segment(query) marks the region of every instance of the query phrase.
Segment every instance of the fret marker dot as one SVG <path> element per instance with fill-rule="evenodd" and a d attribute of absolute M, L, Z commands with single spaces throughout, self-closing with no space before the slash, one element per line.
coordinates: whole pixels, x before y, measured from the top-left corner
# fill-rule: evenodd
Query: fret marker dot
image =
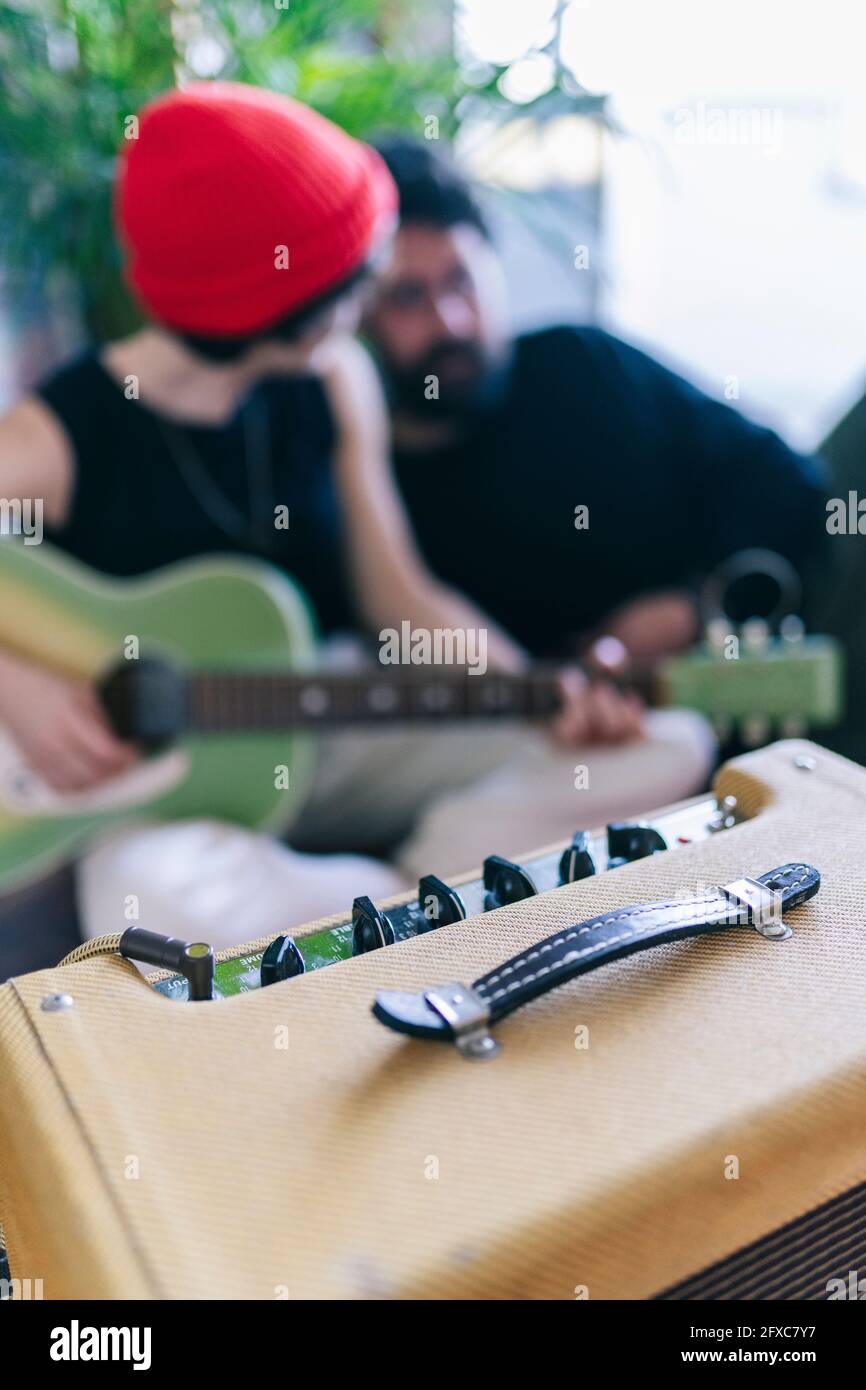
<path fill-rule="evenodd" d="M 447 708 L 452 703 L 452 692 L 445 686 L 432 685 L 426 687 L 423 693 L 423 703 L 427 709 L 435 710 Z"/>
<path fill-rule="evenodd" d="M 398 695 L 396 690 L 389 686 L 374 686 L 368 692 L 368 706 L 376 712 L 385 713 L 392 711 L 398 703 Z"/>
<path fill-rule="evenodd" d="M 330 704 L 328 692 L 320 686 L 310 685 L 303 688 L 299 693 L 298 701 L 301 708 L 304 712 L 312 716 L 322 715 Z"/>

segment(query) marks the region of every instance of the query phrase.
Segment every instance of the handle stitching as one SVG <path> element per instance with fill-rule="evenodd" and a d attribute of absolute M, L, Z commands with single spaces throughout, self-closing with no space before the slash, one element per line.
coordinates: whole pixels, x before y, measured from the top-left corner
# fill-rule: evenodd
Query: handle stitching
<path fill-rule="evenodd" d="M 653 924 L 645 924 L 579 951 L 571 950 L 560 960 L 549 966 L 543 966 L 534 972 L 524 975 L 486 997 L 492 1002 L 512 991 L 530 983 L 542 976 L 562 969 L 576 960 L 589 955 L 597 954 L 624 941 L 632 939 L 642 933 L 653 930 Z M 691 920 L 709 923 L 717 921 L 727 915 L 727 902 L 724 909 L 717 910 L 713 915 L 702 915 Z M 688 925 L 688 920 L 678 925 Z"/>
<path fill-rule="evenodd" d="M 659 903 L 626 910 L 622 913 L 585 924 L 550 943 L 545 943 L 512 964 L 502 968 L 499 972 L 474 986 L 479 994 L 540 955 L 544 951 L 574 939 L 581 934 L 618 921 L 627 921 L 650 912 L 655 913 L 671 907 L 690 912 L 714 899 L 702 898 L 683 904 Z M 579 951 L 569 951 L 562 959 L 511 982 L 487 997 L 491 1003 L 510 992 L 547 974 L 559 970 L 585 956 L 596 954 L 653 928 L 649 923 Z M 701 914 L 706 923 L 716 922 L 728 913 L 732 901 L 725 899 L 723 905 L 712 914 Z M 804 871 L 804 877 L 786 886 L 793 892 L 806 881 L 805 865 L 796 865 L 790 872 Z"/>
<path fill-rule="evenodd" d="M 720 900 L 709 897 L 685 902 L 658 903 L 625 910 L 621 913 L 606 917 L 602 917 L 576 928 L 552 941 L 543 943 L 520 958 L 504 966 L 494 975 L 487 977 L 474 987 L 476 991 L 483 986 L 488 987 L 498 982 L 501 977 L 511 973 L 535 959 L 544 951 L 548 951 L 560 946 L 584 933 L 618 921 L 627 921 L 642 915 L 670 909 L 691 913 L 700 906 Z"/>

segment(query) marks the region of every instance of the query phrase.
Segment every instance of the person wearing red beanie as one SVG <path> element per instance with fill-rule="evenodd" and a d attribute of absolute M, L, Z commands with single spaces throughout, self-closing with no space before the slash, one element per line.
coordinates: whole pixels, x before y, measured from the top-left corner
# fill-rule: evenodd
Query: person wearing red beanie
<path fill-rule="evenodd" d="M 396 192 L 384 164 L 372 150 L 298 102 L 242 84 L 208 81 L 165 94 L 143 109 L 119 157 L 115 209 L 127 280 L 149 322 L 129 337 L 94 348 L 61 370 L 0 422 L 0 496 L 41 496 L 49 539 L 110 576 L 138 575 L 199 554 L 228 551 L 263 557 L 290 575 L 307 592 L 325 634 L 359 625 L 378 636 L 405 623 L 428 632 L 466 628 L 484 634 L 489 664 L 515 670 L 525 659 L 519 647 L 468 600 L 433 578 L 421 559 L 390 474 L 386 412 L 377 373 L 353 334 L 365 275 L 395 220 Z M 324 820 L 341 825 L 354 788 L 356 830 L 370 831 L 377 813 L 404 832 L 431 797 L 502 765 L 524 734 L 514 730 L 439 736 L 412 762 L 423 742 L 377 730 L 379 752 L 359 774 L 357 740 L 327 745 L 322 776 L 332 789 Z M 137 754 L 111 731 L 91 690 L 0 651 L 0 716 L 33 769 L 60 791 L 79 791 L 125 771 Z M 638 731 L 639 712 L 609 690 L 584 692 L 576 673 L 565 677 L 557 730 L 563 739 L 625 739 Z M 380 865 L 382 892 L 401 887 L 403 880 Z M 572 754 L 551 773 L 570 785 Z M 327 863 L 321 873 L 331 895 L 340 878 Z M 289 515 L 289 527 L 276 527 L 277 512 Z"/>
<path fill-rule="evenodd" d="M 125 141 L 116 188 L 115 208 L 120 237 L 126 251 L 127 280 L 149 317 L 185 335 L 222 339 L 263 334 L 355 274 L 396 219 L 396 191 L 380 156 L 309 108 L 271 92 L 238 84 L 209 82 L 170 92 L 148 105 L 140 116 L 136 138 Z"/>

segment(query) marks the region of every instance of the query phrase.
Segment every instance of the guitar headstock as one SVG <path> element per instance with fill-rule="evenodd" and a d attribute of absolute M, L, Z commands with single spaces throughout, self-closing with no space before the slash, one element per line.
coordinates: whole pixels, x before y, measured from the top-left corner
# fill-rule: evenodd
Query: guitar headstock
<path fill-rule="evenodd" d="M 748 625 L 739 633 L 709 633 L 706 641 L 692 650 L 664 660 L 659 672 L 666 703 L 697 710 L 712 719 L 725 733 L 736 724 L 748 743 L 760 743 L 775 730 L 787 736 L 802 734 L 806 728 L 833 724 L 841 718 L 844 708 L 844 653 L 835 639 L 823 635 L 805 636 L 798 632 L 785 636 L 772 636 Z"/>

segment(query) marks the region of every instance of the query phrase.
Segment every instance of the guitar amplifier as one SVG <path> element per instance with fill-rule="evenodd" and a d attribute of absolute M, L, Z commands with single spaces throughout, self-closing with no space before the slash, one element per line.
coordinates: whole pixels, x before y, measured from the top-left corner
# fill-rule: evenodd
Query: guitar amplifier
<path fill-rule="evenodd" d="M 866 770 L 807 742 L 787 741 L 737 759 L 721 769 L 716 790 L 738 804 L 705 835 L 664 836 L 669 847 L 584 877 L 497 907 L 270 984 L 186 1003 L 176 977 L 153 983 L 113 949 L 17 979 L 0 988 L 0 1207 L 13 1279 L 41 1279 L 45 1298 L 818 1299 L 847 1296 L 852 1272 L 866 1274 Z M 246 945 L 215 971 L 253 969 L 266 942 Z M 401 918 L 409 899 L 369 909 L 378 927 Z M 297 935 L 299 950 L 337 930 L 334 920 Z"/>

